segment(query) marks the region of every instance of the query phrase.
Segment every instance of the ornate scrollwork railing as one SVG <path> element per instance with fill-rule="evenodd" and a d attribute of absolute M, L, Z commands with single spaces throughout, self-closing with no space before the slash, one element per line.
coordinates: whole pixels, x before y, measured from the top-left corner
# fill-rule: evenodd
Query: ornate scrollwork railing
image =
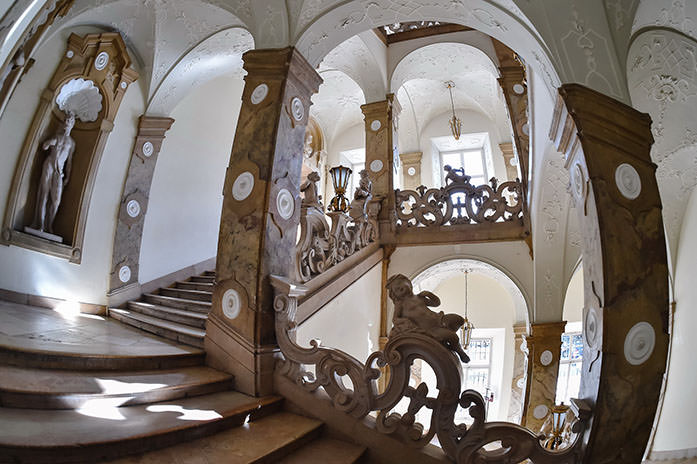
<path fill-rule="evenodd" d="M 391 436 L 414 448 L 425 447 L 435 435 L 446 455 L 458 464 L 481 463 L 516 464 L 528 459 L 537 464 L 575 464 L 580 462 L 581 438 L 591 413 L 583 401 L 573 400 L 577 416 L 571 427 L 573 435 L 567 448 L 552 451 L 544 448 L 540 441 L 542 437 L 519 425 L 505 422 L 485 422 L 485 399 L 475 390 L 460 391 L 462 375 L 460 360 L 456 358 L 442 333 L 435 332 L 453 324 L 453 319 L 448 319 L 442 312 L 423 317 L 431 318 L 438 327 L 424 330 L 418 323 L 410 327 L 408 322 L 402 320 L 394 328 L 383 350 L 372 353 L 364 364 L 345 352 L 321 346 L 316 340 L 310 342 L 311 347 L 301 347 L 296 343 L 295 322 L 298 300 L 308 290 L 283 278 L 273 276 L 272 280 L 276 293 L 274 304 L 276 315 L 276 337 L 284 358 L 277 366 L 278 372 L 309 392 L 322 388 L 328 395 L 336 409 L 361 420 L 373 411 L 378 412 L 374 422 L 376 431 Z M 436 375 L 437 392 L 432 393 L 424 382 L 414 387 L 409 385 L 412 363 L 418 359 L 429 364 Z M 427 305 L 434 307 L 435 295 L 414 295 L 406 291 L 409 304 L 401 304 L 406 313 L 414 314 L 413 299 L 424 298 Z M 428 431 L 416 419 L 417 415 L 424 407 L 432 411 Z M 472 420 L 472 424 L 457 423 L 455 418 L 458 408 L 466 409 Z M 408 398 L 407 412 L 401 415 L 392 411 L 403 398 Z M 384 391 L 378 391 L 378 381 L 385 372 L 384 366 L 389 366 L 389 374 Z M 350 380 L 351 386 L 345 385 L 345 378 Z"/>
<path fill-rule="evenodd" d="M 428 188 L 422 185 L 415 190 L 395 190 L 395 198 L 397 226 L 401 228 L 439 226 L 462 224 L 478 224 L 522 220 L 523 216 L 523 203 L 522 184 L 519 179 L 498 184 L 497 178 L 492 178 L 489 184 L 476 186 L 470 183 L 470 176 L 465 175 L 463 169 L 454 169 L 446 165 L 446 186 L 439 188 Z"/>
<path fill-rule="evenodd" d="M 296 275 L 298 280 L 304 283 L 378 239 L 378 225 L 377 218 L 381 205 L 381 199 L 373 199 L 371 191 L 372 187 L 366 173 L 362 172 L 362 185 L 356 192 L 348 214 L 341 212 L 328 212 L 332 223 L 330 228 L 317 192 L 316 182 L 320 180 L 316 171 L 309 174 L 307 180 L 300 188 L 304 195 L 302 200 L 300 220 L 300 237 L 296 247 Z"/>

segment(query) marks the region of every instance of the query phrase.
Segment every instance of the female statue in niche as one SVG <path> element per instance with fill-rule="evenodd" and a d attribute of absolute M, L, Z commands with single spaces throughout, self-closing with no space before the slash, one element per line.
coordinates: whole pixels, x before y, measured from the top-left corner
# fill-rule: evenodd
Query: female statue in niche
<path fill-rule="evenodd" d="M 63 190 L 69 181 L 71 172 L 72 156 L 75 150 L 75 142 L 70 135 L 75 123 L 75 115 L 69 111 L 65 119 L 54 135 L 42 143 L 42 150 L 48 150 L 48 154 L 43 163 L 37 191 L 37 197 L 34 218 L 31 228 L 53 234 L 53 224 L 62 196 Z"/>
<path fill-rule="evenodd" d="M 422 333 L 433 338 L 449 349 L 457 353 L 462 362 L 468 363 L 470 359 L 463 349 L 456 331 L 464 324 L 464 318 L 456 314 L 446 314 L 442 311 L 437 313 L 429 309 L 428 306 L 435 307 L 440 306 L 440 299 L 430 291 L 423 291 L 417 295 L 414 295 L 411 281 L 404 275 L 398 274 L 388 279 L 386 287 L 394 304 L 393 326 L 390 336 L 411 332 Z"/>

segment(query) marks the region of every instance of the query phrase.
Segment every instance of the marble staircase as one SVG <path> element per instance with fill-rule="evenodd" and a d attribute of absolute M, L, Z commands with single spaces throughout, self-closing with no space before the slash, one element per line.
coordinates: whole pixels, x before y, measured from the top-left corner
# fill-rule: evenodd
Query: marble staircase
<path fill-rule="evenodd" d="M 123 323 L 169 339 L 178 342 L 202 348 L 204 345 L 205 325 L 211 306 L 212 294 L 215 277 L 215 271 L 208 271 L 198 276 L 193 276 L 185 281 L 179 281 L 169 287 L 164 287 L 152 293 L 146 293 L 142 296 L 140 301 L 129 301 L 125 308 L 109 308 L 109 316 Z"/>

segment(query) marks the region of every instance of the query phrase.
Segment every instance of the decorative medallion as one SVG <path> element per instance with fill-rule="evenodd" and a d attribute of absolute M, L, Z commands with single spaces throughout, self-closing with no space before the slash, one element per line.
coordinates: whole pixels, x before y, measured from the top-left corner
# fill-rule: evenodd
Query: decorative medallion
<path fill-rule="evenodd" d="M 381 171 L 383 168 L 383 162 L 380 160 L 375 159 L 371 162 L 369 166 L 371 171 L 376 173 Z"/>
<path fill-rule="evenodd" d="M 96 69 L 100 71 L 104 69 L 107 65 L 109 61 L 109 56 L 107 52 L 103 51 L 97 55 L 97 56 L 94 63 L 95 69 Z"/>
<path fill-rule="evenodd" d="M 298 97 L 294 97 L 291 101 L 291 112 L 294 119 L 299 122 L 303 119 L 304 113 L 304 105 Z"/>
<path fill-rule="evenodd" d="M 578 198 L 583 198 L 584 196 L 585 180 L 583 171 L 579 163 L 575 163 L 573 170 L 572 178 L 573 188 L 575 193 Z"/>
<path fill-rule="evenodd" d="M 656 340 L 655 331 L 652 325 L 647 322 L 643 321 L 634 325 L 629 331 L 626 336 L 624 346 L 624 352 L 626 360 L 633 365 L 640 365 L 649 359 L 654 349 Z"/>
<path fill-rule="evenodd" d="M 153 154 L 154 150 L 154 146 L 153 145 L 150 141 L 146 141 L 142 146 L 142 152 L 144 156 L 149 157 Z"/>
<path fill-rule="evenodd" d="M 127 87 L 127 83 L 124 81 L 123 80 L 120 84 L 121 89 L 124 89 L 124 91 Z"/>
<path fill-rule="evenodd" d="M 130 269 L 126 264 L 119 269 L 119 280 L 123 283 L 127 283 L 131 278 L 131 271 Z"/>
<path fill-rule="evenodd" d="M 598 332 L 598 317 L 596 309 L 594 307 L 590 307 L 586 313 L 584 324 L 584 333 L 586 340 L 586 342 L 591 349 L 596 347 Z"/>
<path fill-rule="evenodd" d="M 72 59 L 74 55 L 74 52 L 72 50 L 68 50 L 66 53 L 66 57 L 69 59 Z"/>
<path fill-rule="evenodd" d="M 525 385 L 525 379 L 522 377 L 520 377 L 516 382 L 516 386 L 521 389 L 523 389 Z"/>
<path fill-rule="evenodd" d="M 265 99 L 268 94 L 268 84 L 262 83 L 257 86 L 253 91 L 251 95 L 251 103 L 255 105 L 259 104 Z"/>
<path fill-rule="evenodd" d="M 222 300 L 222 306 L 223 314 L 228 318 L 233 320 L 238 317 L 241 311 L 241 301 L 240 294 L 234 289 L 227 289 L 223 295 Z"/>
<path fill-rule="evenodd" d="M 641 191 L 641 180 L 639 175 L 635 168 L 629 164 L 623 163 L 616 168 L 615 175 L 615 179 L 617 187 L 621 194 L 626 198 L 632 200 L 636 199 L 639 195 Z"/>
<path fill-rule="evenodd" d="M 283 219 L 287 220 L 291 218 L 295 210 L 295 201 L 289 190 L 283 187 L 278 193 L 276 199 L 276 203 L 277 209 L 279 213 Z"/>
<path fill-rule="evenodd" d="M 540 356 L 540 362 L 543 366 L 547 366 L 551 364 L 554 358 L 553 353 L 549 350 L 545 350 Z"/>
<path fill-rule="evenodd" d="M 233 184 L 232 189 L 233 198 L 237 201 L 242 201 L 246 199 L 251 193 L 253 189 L 255 183 L 253 173 L 246 171 L 237 176 Z"/>
<path fill-rule="evenodd" d="M 381 123 L 380 121 L 376 119 L 371 122 L 370 127 L 373 132 L 378 131 L 381 127 Z"/>
<path fill-rule="evenodd" d="M 520 95 L 524 93 L 525 92 L 525 88 L 523 85 L 519 84 L 515 84 L 513 87 L 513 91 L 517 94 Z"/>
<path fill-rule="evenodd" d="M 548 414 L 549 410 L 547 406 L 545 405 L 539 405 L 535 407 L 533 411 L 533 415 L 536 419 L 541 420 L 545 418 Z"/>
<path fill-rule="evenodd" d="M 529 126 L 527 122 L 526 123 L 522 125 L 521 129 L 522 131 L 525 135 L 529 135 Z"/>
<path fill-rule="evenodd" d="M 134 218 L 138 217 L 141 211 L 141 207 L 139 202 L 137 200 L 133 199 L 127 202 L 126 209 L 127 213 L 130 217 Z"/>
<path fill-rule="evenodd" d="M 407 171 L 408 175 L 413 176 L 416 174 L 416 169 L 413 167 L 409 167 Z"/>

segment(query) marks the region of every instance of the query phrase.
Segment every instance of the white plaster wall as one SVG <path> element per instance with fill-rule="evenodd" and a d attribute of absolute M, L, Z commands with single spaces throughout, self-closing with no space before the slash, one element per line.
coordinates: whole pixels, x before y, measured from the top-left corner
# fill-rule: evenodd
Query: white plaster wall
<path fill-rule="evenodd" d="M 510 142 L 510 135 L 504 141 L 500 136 L 496 123 L 478 111 L 456 109 L 456 113 L 462 121 L 462 134 L 485 132 L 489 133 L 489 141 L 491 145 L 494 168 L 494 173 L 489 173 L 489 176 L 495 176 L 500 179 L 506 179 L 506 169 L 502 153 L 498 145 L 504 142 Z M 452 114 L 447 112 L 434 117 L 422 130 L 420 136 L 420 150 L 423 154 L 421 168 L 422 183 L 427 186 L 439 186 L 441 182 L 440 177 L 440 171 L 433 170 L 438 166 L 434 162 L 437 155 L 434 151 L 431 140 L 434 137 L 446 136 L 451 135 L 448 122 Z M 404 152 L 401 147 L 400 151 Z"/>
<path fill-rule="evenodd" d="M 144 91 L 140 79 L 128 88 L 114 123 L 114 128 L 107 141 L 97 173 L 87 219 L 81 264 L 73 264 L 65 260 L 15 246 L 0 246 L 0 288 L 19 292 L 53 297 L 94 304 L 105 304 L 116 218 L 123 183 L 136 131 L 137 119 L 144 111 Z M 41 48 L 36 56 L 36 63 L 18 86 L 0 122 L 0 138 L 3 144 L 3 155 L 0 164 L 0 211 L 4 212 L 21 147 L 39 101 L 39 95 L 46 86 L 65 50 L 68 37 L 72 31 L 80 35 L 102 31 L 89 27 L 80 27 L 61 31 Z"/>
<path fill-rule="evenodd" d="M 327 164 L 328 170 L 342 163 L 346 165 L 347 163 L 341 159 L 341 152 L 361 148 L 365 148 L 365 131 L 364 124 L 360 123 L 352 126 L 340 133 L 335 135 L 327 148 L 328 155 L 327 158 Z M 325 187 L 326 197 L 323 202 L 327 206 L 330 200 L 335 194 L 330 174 L 320 173 L 325 183 Z M 358 173 L 352 173 L 351 183 L 353 180 L 353 175 L 358 175 Z"/>
<path fill-rule="evenodd" d="M 695 369 L 694 339 L 697 328 L 697 293 L 695 265 L 697 259 L 697 191 L 693 191 L 688 203 L 682 224 L 681 238 L 677 254 L 674 297 L 676 302 L 670 362 L 664 401 L 656 434 L 653 448 L 655 452 L 692 449 L 693 457 L 697 456 L 697 433 L 695 433 L 695 419 L 697 415 L 697 403 L 694 399 L 694 392 L 697 385 L 697 369 Z"/>
<path fill-rule="evenodd" d="M 503 345 L 495 340 L 492 345 L 492 360 L 502 367 L 498 369 L 492 368 L 490 382 L 495 394 L 495 401 L 490 408 L 488 420 L 506 420 L 510 401 L 510 386 L 512 381 L 515 341 L 513 330 L 514 318 L 514 307 L 512 298 L 505 288 L 491 278 L 477 273 L 473 273 L 468 276 L 468 318 L 474 325 L 476 329 L 504 329 L 505 333 Z M 464 315 L 465 302 L 464 295 L 465 280 L 463 274 L 446 280 L 436 287 L 433 292 L 441 299 L 441 305 L 433 310 Z"/>
<path fill-rule="evenodd" d="M 579 265 L 572 276 L 566 290 L 563 308 L 563 320 L 569 323 L 579 322 L 582 321 L 584 302 L 584 291 L 583 270 L 583 266 Z M 569 327 L 567 323 L 566 331 L 569 332 Z"/>
<path fill-rule="evenodd" d="M 310 339 L 320 339 L 323 346 L 340 349 L 353 356 L 361 362 L 365 362 L 369 354 L 379 349 L 381 281 L 381 264 L 378 264 L 327 304 L 299 327 L 297 331 L 297 341 L 300 346 L 308 347 Z"/>
<path fill-rule="evenodd" d="M 198 87 L 179 103 L 170 116 L 176 120 L 167 133 L 155 168 L 141 246 L 139 281 L 144 283 L 196 263 L 203 261 L 216 255 L 222 202 L 222 190 L 226 168 L 228 164 L 241 103 L 244 82 L 240 77 L 220 76 Z"/>

